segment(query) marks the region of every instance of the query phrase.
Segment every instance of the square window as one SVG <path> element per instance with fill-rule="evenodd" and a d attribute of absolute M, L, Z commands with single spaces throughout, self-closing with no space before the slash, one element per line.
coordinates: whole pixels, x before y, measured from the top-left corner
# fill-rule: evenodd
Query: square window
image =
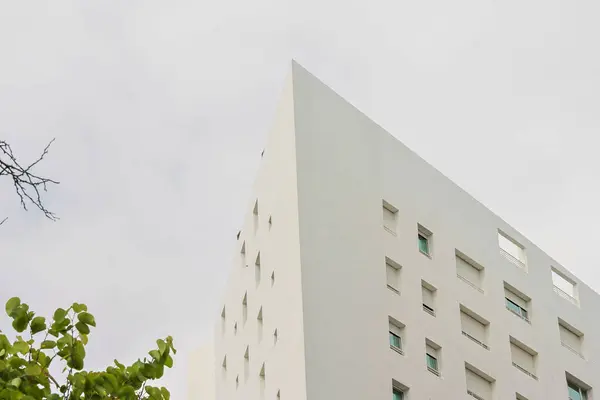
<path fill-rule="evenodd" d="M 392 234 L 396 236 L 397 215 L 398 209 L 386 201 L 384 200 L 382 201 L 383 211 L 383 225 L 386 230 Z"/>
<path fill-rule="evenodd" d="M 523 293 L 518 290 L 514 287 L 505 282 L 504 281 L 505 299 L 505 304 L 506 308 L 514 314 L 518 316 L 526 322 L 530 322 L 530 317 L 529 312 L 531 299 Z"/>
<path fill-rule="evenodd" d="M 402 348 L 401 343 L 401 337 L 392 332 L 389 332 L 389 334 L 390 346 L 401 349 Z"/>
<path fill-rule="evenodd" d="M 429 354 L 426 354 L 427 365 L 429 369 L 432 369 L 436 371 L 438 370 L 438 365 L 437 358 Z"/>
<path fill-rule="evenodd" d="M 392 400 L 404 400 L 404 394 L 401 390 L 394 388 L 393 391 L 393 395 Z"/>
<path fill-rule="evenodd" d="M 426 358 L 427 370 L 435 375 L 440 376 L 440 362 L 439 362 L 441 351 L 441 347 L 428 339 L 427 338 L 425 342 L 426 346 Z"/>
<path fill-rule="evenodd" d="M 417 233 L 418 245 L 419 251 L 423 254 L 431 258 L 431 242 L 432 232 L 427 229 L 418 223 L 418 235 Z"/>
<path fill-rule="evenodd" d="M 568 388 L 569 400 L 587 400 L 587 390 L 584 389 L 580 387 L 574 383 L 569 382 L 568 384 Z"/>

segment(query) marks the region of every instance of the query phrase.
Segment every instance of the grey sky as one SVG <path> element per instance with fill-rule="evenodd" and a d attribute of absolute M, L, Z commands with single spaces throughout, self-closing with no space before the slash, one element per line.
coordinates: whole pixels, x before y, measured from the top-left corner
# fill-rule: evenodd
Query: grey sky
<path fill-rule="evenodd" d="M 155 1 L 30 1 L 0 1 L 0 136 L 10 141 L 23 159 L 34 157 L 53 136 L 57 140 L 41 169 L 63 183 L 48 194 L 47 203 L 62 219 L 52 224 L 37 212 L 22 213 L 7 181 L 0 183 L 0 211 L 11 218 L 0 230 L 0 253 L 4 272 L 0 287 L 3 299 L 17 294 L 42 313 L 77 300 L 88 304 L 100 323 L 89 344 L 89 367 L 102 367 L 116 357 L 127 362 L 145 354 L 157 337 L 172 334 L 180 348 L 175 367 L 165 378 L 176 399 L 185 397 L 187 353 L 210 334 L 230 262 L 235 234 L 249 203 L 252 181 L 276 102 L 292 57 L 595 288 L 600 288 L 595 243 L 600 242 L 598 205 L 600 106 L 599 2 L 588 1 L 403 1 L 283 1 L 271 0 L 208 2 L 185 0 Z"/>

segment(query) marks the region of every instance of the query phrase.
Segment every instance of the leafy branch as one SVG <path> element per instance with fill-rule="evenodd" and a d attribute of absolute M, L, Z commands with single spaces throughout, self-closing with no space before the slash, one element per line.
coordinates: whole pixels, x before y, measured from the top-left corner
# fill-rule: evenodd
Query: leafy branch
<path fill-rule="evenodd" d="M 12 344 L 6 335 L 0 331 L 0 400 L 77 400 L 90 399 L 103 400 L 107 399 L 134 400 L 170 400 L 170 393 L 166 388 L 149 386 L 148 382 L 163 377 L 164 367 L 171 368 L 173 364 L 172 354 L 176 353 L 171 336 L 157 340 L 158 348 L 149 352 L 150 358 L 139 359 L 131 365 L 127 367 L 115 360 L 115 366 L 109 366 L 103 371 L 84 371 L 85 350 L 91 329 L 97 325 L 94 316 L 88 312 L 85 304 L 74 303 L 67 309 L 58 308 L 54 313 L 49 327 L 46 322 L 46 318 L 38 316 L 16 297 L 8 300 L 5 307 L 7 315 L 12 319 L 12 326 L 17 333 L 29 331 L 30 339 L 26 341 L 18 334 Z M 63 384 L 49 372 L 55 358 L 65 364 L 63 372 L 69 370 Z M 36 342 L 36 336 L 43 337 L 43 341 Z"/>

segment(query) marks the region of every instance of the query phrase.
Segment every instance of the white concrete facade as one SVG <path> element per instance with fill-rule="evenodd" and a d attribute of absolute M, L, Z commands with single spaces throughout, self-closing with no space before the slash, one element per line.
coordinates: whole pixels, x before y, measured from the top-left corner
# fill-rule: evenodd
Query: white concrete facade
<path fill-rule="evenodd" d="M 397 398 L 415 400 L 470 399 L 501 400 L 509 399 L 550 400 L 577 399 L 576 386 L 591 400 L 600 384 L 600 326 L 597 315 L 600 310 L 600 297 L 562 266 L 297 64 L 293 63 L 265 150 L 251 203 L 238 239 L 235 259 L 215 334 L 216 400 L 389 400 L 395 386 Z M 426 352 L 438 360 L 430 359 L 428 368 Z M 553 271 L 568 281 L 552 277 Z"/>

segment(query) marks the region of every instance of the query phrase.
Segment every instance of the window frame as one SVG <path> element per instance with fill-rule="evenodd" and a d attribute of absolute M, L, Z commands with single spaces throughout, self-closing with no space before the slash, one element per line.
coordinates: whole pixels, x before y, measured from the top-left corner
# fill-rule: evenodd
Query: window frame
<path fill-rule="evenodd" d="M 572 382 L 568 381 L 567 383 L 569 400 L 587 400 L 588 398 L 587 394 L 587 390 L 586 390 L 582 388 L 578 385 Z M 579 395 L 579 399 L 571 397 L 571 390 L 575 390 L 575 388 L 578 395 Z"/>
<path fill-rule="evenodd" d="M 393 394 L 392 400 L 404 400 L 404 394 L 405 392 L 395 387 L 393 389 L 392 395 Z"/>
<path fill-rule="evenodd" d="M 525 309 L 511 300 L 507 297 L 505 297 L 505 305 L 508 310 L 516 314 L 522 318 L 528 321 L 529 321 L 528 312 L 529 311 Z M 518 312 L 509 306 L 509 303 L 518 309 Z"/>
<path fill-rule="evenodd" d="M 389 333 L 389 343 L 391 348 L 402 350 L 402 337 L 394 333 L 390 330 Z M 399 345 L 395 345 L 393 342 L 393 339 L 397 339 L 397 341 Z"/>
<path fill-rule="evenodd" d="M 439 365 L 437 357 L 434 356 L 426 352 L 426 360 L 428 369 L 432 369 L 435 371 L 439 373 Z M 432 366 L 431 367 L 429 361 L 432 360 L 434 361 L 435 367 Z"/>
<path fill-rule="evenodd" d="M 423 254 L 427 256 L 431 256 L 431 250 L 429 241 L 429 237 L 425 234 L 419 231 L 417 239 L 418 239 L 418 245 L 419 251 Z M 425 251 L 422 247 L 422 243 L 426 244 L 425 245 Z"/>

